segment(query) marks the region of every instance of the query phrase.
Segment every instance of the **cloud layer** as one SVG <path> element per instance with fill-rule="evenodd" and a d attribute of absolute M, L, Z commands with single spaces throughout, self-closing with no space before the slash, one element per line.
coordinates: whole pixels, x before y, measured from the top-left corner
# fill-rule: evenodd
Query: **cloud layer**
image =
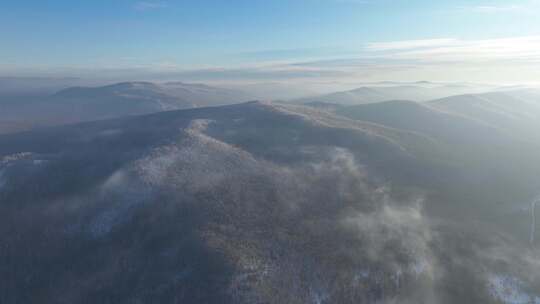
<path fill-rule="evenodd" d="M 404 81 L 419 80 L 448 81 L 469 81 L 507 83 L 536 82 L 540 77 L 540 35 L 534 36 L 510 37 L 471 40 L 448 37 L 430 39 L 385 41 L 366 43 L 355 49 L 312 49 L 270 50 L 239 54 L 230 56 L 242 57 L 242 63 L 236 64 L 187 67 L 172 60 L 149 62 L 135 58 L 127 62 L 120 60 L 103 61 L 91 67 L 84 66 L 61 69 L 48 69 L 46 73 L 90 77 L 106 75 L 111 78 L 140 80 L 145 79 L 153 80 L 176 79 L 201 82 L 263 82 L 274 81 L 290 83 L 337 82 L 352 82 L 384 80 L 390 79 Z M 136 10 L 145 10 L 163 8 L 166 4 L 159 2 L 139 2 L 136 6 Z M 4 67 L 7 72 L 21 70 L 17 67 Z"/>

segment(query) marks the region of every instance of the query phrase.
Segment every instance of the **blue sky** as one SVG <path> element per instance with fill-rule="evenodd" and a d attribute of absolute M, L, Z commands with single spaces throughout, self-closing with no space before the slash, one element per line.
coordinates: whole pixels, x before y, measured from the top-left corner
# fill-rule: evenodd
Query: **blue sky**
<path fill-rule="evenodd" d="M 536 49 L 540 49 L 540 0 L 473 1 L 381 0 L 209 0 L 188 1 L 69 0 L 26 0 L 12 1 L 2 0 L 0 12 L 0 74 L 37 74 L 41 73 L 97 75 L 105 71 L 110 75 L 136 75 L 151 77 L 191 78 L 195 80 L 237 78 L 337 78 L 341 77 L 374 78 L 432 77 L 439 79 L 444 72 L 449 80 L 460 77 L 451 68 L 456 63 L 479 69 L 484 65 L 492 66 L 490 61 L 505 62 L 501 74 L 517 75 L 500 81 L 527 81 L 540 76 L 529 67 L 537 64 L 540 57 Z"/>

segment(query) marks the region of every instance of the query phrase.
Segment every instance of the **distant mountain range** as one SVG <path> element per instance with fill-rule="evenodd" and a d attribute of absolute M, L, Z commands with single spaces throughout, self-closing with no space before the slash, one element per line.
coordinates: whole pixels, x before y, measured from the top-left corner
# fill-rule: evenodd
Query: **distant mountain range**
<path fill-rule="evenodd" d="M 217 88 L 198 84 L 187 84 L 178 82 L 161 84 L 146 82 L 126 82 L 97 87 L 73 87 L 61 90 L 53 94 L 40 96 L 9 96 L 0 101 L 0 123 L 7 125 L 7 121 L 18 126 L 47 125 L 54 125 L 111 118 L 132 115 L 138 115 L 170 110 L 207 106 L 212 106 L 243 102 L 251 99 L 247 94 L 234 90 Z M 15 128 L 0 129 L 0 133 L 15 130 L 20 130 L 20 126 Z"/>
<path fill-rule="evenodd" d="M 55 88 L 83 81 L 79 79 L 22 79 L 0 78 L 0 133 L 16 132 L 43 126 L 57 125 L 127 116 L 198 107 L 215 106 L 239 103 L 257 99 L 257 97 L 237 89 L 221 88 L 200 84 L 190 84 L 179 82 L 152 83 L 148 82 L 127 82 L 111 84 L 103 86 L 76 86 L 68 87 L 52 93 L 46 93 Z M 519 99 L 533 98 L 538 95 L 532 90 L 519 89 L 507 90 L 503 87 L 482 84 L 417 82 L 411 83 L 387 82 L 377 82 L 352 90 L 293 100 L 290 103 L 311 105 L 319 104 L 360 105 L 395 100 L 409 100 L 425 102 L 450 97 L 457 99 L 478 96 L 478 92 L 492 92 L 482 96 L 503 100 L 510 98 Z M 246 85 L 245 89 L 258 92 L 268 96 L 274 96 L 277 91 L 282 91 L 281 96 L 286 96 L 293 86 L 277 86 L 275 84 Z M 30 87 L 26 93 L 22 93 L 24 81 L 30 82 Z M 506 91 L 524 95 L 514 97 Z M 261 86 L 265 88 L 270 91 L 261 90 Z"/>
<path fill-rule="evenodd" d="M 540 141 L 540 123 L 540 90 L 532 89 L 515 90 L 498 92 L 491 92 L 482 94 L 453 96 L 429 102 L 429 104 L 434 107 L 446 111 L 456 113 L 466 117 L 473 118 L 508 131 L 515 136 L 534 141 Z"/>
<path fill-rule="evenodd" d="M 301 98 L 293 100 L 294 103 L 303 103 L 322 102 L 339 104 L 344 105 L 354 105 L 372 103 L 393 100 L 409 100 L 421 102 L 456 95 L 478 93 L 504 89 L 496 86 L 477 84 L 444 84 L 427 82 L 405 83 L 382 82 L 380 83 L 374 83 L 351 90 L 344 91 L 321 95 Z"/>
<path fill-rule="evenodd" d="M 533 92 L 508 93 L 531 106 L 518 115 L 514 106 L 502 107 L 500 95 L 459 97 L 429 102 L 394 101 L 352 106 L 318 103 L 307 106 L 258 102 L 172 111 L 40 129 L 29 132 L 0 136 L 0 240 L 0 303 L 290 303 L 534 303 L 540 301 L 540 274 L 533 205 L 540 191 L 540 143 L 514 132 L 513 117 L 528 113 L 531 123 L 536 117 Z M 160 106 L 171 104 L 154 85 L 138 83 L 94 90 L 77 88 L 57 93 L 67 100 L 80 95 L 121 96 L 122 102 L 144 103 L 144 96 L 160 97 Z"/>
<path fill-rule="evenodd" d="M 59 78 L 43 77 L 0 77 L 0 97 L 10 96 L 8 97 L 21 96 L 40 96 L 54 93 L 55 92 L 69 87 L 87 84 L 87 85 L 95 83 L 92 81 L 85 81 L 79 78 L 69 78 L 63 77 Z"/>

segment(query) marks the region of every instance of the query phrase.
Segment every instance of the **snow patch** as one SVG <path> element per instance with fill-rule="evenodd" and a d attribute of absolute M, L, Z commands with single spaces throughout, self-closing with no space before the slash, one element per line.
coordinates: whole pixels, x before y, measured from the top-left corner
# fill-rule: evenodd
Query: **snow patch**
<path fill-rule="evenodd" d="M 6 156 L 2 158 L 1 157 L 0 164 L 9 164 L 9 163 L 21 160 L 23 160 L 31 158 L 33 154 L 30 152 L 19 152 L 21 153 L 17 153 Z"/>
<path fill-rule="evenodd" d="M 129 219 L 134 208 L 146 201 L 149 195 L 148 189 L 137 184 L 137 180 L 129 178 L 129 172 L 122 170 L 118 170 L 109 176 L 103 183 L 99 189 L 99 193 L 103 200 L 109 205 L 92 220 L 87 231 L 95 238 L 104 237 L 111 232 L 115 226 Z"/>
<path fill-rule="evenodd" d="M 34 154 L 30 152 L 19 152 L 21 153 L 17 153 L 6 156 L 2 158 L 0 158 L 0 165 L 9 166 L 13 165 L 17 163 L 21 163 L 35 165 L 41 165 L 47 162 L 47 160 L 41 159 L 36 159 L 37 155 Z"/>
<path fill-rule="evenodd" d="M 532 295 L 530 295 L 524 291 L 524 283 L 520 280 L 514 277 L 502 275 L 492 275 L 488 280 L 488 288 L 491 295 L 493 297 L 505 304 L 540 304 L 540 297 Z"/>
<path fill-rule="evenodd" d="M 116 188 L 121 186 L 126 180 L 126 175 L 124 171 L 122 170 L 118 170 L 108 177 L 104 183 L 102 184 L 101 189 L 103 191 L 112 190 Z"/>
<path fill-rule="evenodd" d="M 208 128 L 208 125 L 214 122 L 213 120 L 203 119 L 195 119 L 193 120 L 192 120 L 186 130 L 186 132 L 202 133 L 203 132 Z"/>

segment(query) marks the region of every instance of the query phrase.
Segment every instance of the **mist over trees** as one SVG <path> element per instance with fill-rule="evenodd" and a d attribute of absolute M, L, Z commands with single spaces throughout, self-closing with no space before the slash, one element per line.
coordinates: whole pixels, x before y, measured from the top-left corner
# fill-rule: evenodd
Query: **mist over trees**
<path fill-rule="evenodd" d="M 168 0 L 76 1 L 65 0 L 2 1 L 0 11 L 0 304 L 540 304 L 540 0 L 274 0 L 268 1 Z"/>
<path fill-rule="evenodd" d="M 430 104 L 394 102 L 348 107 L 325 107 L 253 102 L 221 107 L 191 109 L 48 128 L 0 136 L 0 233 L 2 240 L 0 255 L 0 303 L 87 303 L 313 303 L 534 303 L 540 299 L 536 243 L 530 244 L 532 202 L 538 194 L 539 145 L 480 119 L 443 111 Z"/>

